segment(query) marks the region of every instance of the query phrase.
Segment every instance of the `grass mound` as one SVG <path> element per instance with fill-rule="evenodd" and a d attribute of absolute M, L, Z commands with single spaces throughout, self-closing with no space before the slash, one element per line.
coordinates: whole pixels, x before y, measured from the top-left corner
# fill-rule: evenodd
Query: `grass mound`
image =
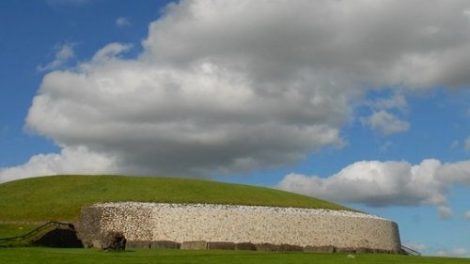
<path fill-rule="evenodd" d="M 50 220 L 71 221 L 78 220 L 81 207 L 100 202 L 127 201 L 154 202 L 234 204 L 288 207 L 338 209 L 348 209 L 337 204 L 310 197 L 267 188 L 202 180 L 158 177 L 112 176 L 55 176 L 26 179 L 0 184 L 0 222 L 38 222 Z"/>

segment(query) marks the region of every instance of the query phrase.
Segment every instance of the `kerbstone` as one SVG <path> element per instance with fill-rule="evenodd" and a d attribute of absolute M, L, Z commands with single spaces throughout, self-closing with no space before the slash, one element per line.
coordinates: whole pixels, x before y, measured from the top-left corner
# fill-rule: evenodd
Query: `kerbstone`
<path fill-rule="evenodd" d="M 208 248 L 208 243 L 205 241 L 186 241 L 181 244 L 181 249 L 199 250 L 209 249 Z"/>

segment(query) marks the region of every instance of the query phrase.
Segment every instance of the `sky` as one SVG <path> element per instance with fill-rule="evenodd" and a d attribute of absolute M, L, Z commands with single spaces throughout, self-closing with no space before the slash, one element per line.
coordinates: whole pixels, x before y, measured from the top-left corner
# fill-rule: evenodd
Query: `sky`
<path fill-rule="evenodd" d="M 0 182 L 45 175 L 81 173 L 96 174 L 159 175 L 216 179 L 222 181 L 267 186 L 327 199 L 396 221 L 399 225 L 403 244 L 429 255 L 470 257 L 470 2 L 455 0 L 372 1 L 298 0 L 223 1 L 213 0 L 149 1 L 113 0 L 1 0 L 0 8 Z"/>

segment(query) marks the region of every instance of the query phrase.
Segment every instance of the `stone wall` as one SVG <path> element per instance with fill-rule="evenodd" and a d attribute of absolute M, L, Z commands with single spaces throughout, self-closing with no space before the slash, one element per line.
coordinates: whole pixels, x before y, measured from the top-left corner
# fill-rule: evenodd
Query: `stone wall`
<path fill-rule="evenodd" d="M 98 204 L 82 209 L 79 231 L 80 237 L 84 243 L 90 246 L 99 246 L 101 236 L 107 232 L 114 231 L 122 232 L 129 242 L 148 241 L 170 241 L 180 243 L 192 241 L 245 243 L 258 244 L 285 245 L 313 248 L 332 247 L 338 249 L 368 249 L 387 252 L 399 252 L 401 245 L 397 226 L 394 222 L 378 217 L 357 212 L 316 209 L 287 208 L 252 206 L 189 204 L 140 203 L 127 202 L 125 203 L 110 203 Z"/>

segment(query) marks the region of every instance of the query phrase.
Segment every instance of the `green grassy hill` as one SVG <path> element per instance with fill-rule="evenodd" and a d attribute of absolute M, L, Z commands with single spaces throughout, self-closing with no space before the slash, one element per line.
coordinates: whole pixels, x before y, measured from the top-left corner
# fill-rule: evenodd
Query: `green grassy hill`
<path fill-rule="evenodd" d="M 104 176 L 51 176 L 49 177 L 33 178 L 0 184 L 0 223 L 17 222 L 27 223 L 51 220 L 74 221 L 78 219 L 81 208 L 97 202 L 120 201 L 162 202 L 183 203 L 207 203 L 253 205 L 288 207 L 341 209 L 348 209 L 339 205 L 310 197 L 267 188 L 202 180 L 156 177 Z"/>
<path fill-rule="evenodd" d="M 52 177 L 33 178 L 0 184 L 0 237 L 6 237 L 25 233 L 41 222 L 49 220 L 77 221 L 81 207 L 98 202 L 113 201 L 132 201 L 155 202 L 234 204 L 309 208 L 348 209 L 336 204 L 314 198 L 267 188 L 200 180 L 156 177 L 100 176 L 50 176 Z M 435 258 L 429 257 L 410 257 L 395 255 L 367 254 L 350 257 L 344 254 L 319 254 L 295 252 L 291 253 L 236 251 L 194 251 L 162 250 L 138 250 L 121 253 L 112 253 L 89 249 L 14 248 L 0 248 L 0 263 L 158 263 L 298 263 L 384 263 L 420 264 L 425 263 L 470 263 L 468 259 Z"/>

